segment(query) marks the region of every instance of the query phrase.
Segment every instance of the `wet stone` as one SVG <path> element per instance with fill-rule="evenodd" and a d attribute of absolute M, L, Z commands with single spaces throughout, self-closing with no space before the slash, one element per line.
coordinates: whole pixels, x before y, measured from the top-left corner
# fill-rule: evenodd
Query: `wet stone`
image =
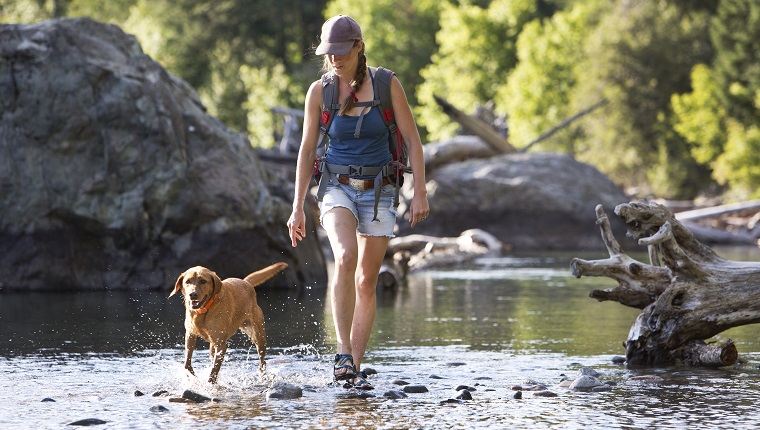
<path fill-rule="evenodd" d="M 555 393 L 547 390 L 543 391 L 538 391 L 533 393 L 533 396 L 536 397 L 557 397 L 559 396 Z"/>
<path fill-rule="evenodd" d="M 158 390 L 152 394 L 153 397 L 157 397 L 167 395 L 168 393 L 168 391 L 164 390 Z"/>
<path fill-rule="evenodd" d="M 140 397 L 145 395 L 144 393 L 139 390 L 135 390 L 133 394 L 134 394 L 135 397 Z"/>
<path fill-rule="evenodd" d="M 460 385 L 454 390 L 457 391 L 466 390 L 471 392 L 473 391 L 477 391 L 477 389 L 476 388 L 464 385 Z"/>
<path fill-rule="evenodd" d="M 299 398 L 303 396 L 303 391 L 301 387 L 292 384 L 284 383 L 277 383 L 268 390 L 266 397 L 268 399 L 283 399 L 287 400 Z"/>
<path fill-rule="evenodd" d="M 461 390 L 461 392 L 457 395 L 456 399 L 463 400 L 472 400 L 473 398 L 471 392 L 467 390 Z"/>
<path fill-rule="evenodd" d="M 518 399 L 522 399 L 522 391 L 518 391 L 514 394 L 513 398 Z"/>
<path fill-rule="evenodd" d="M 87 419 L 80 420 L 70 423 L 69 424 L 69 425 L 76 426 L 89 426 L 106 424 L 108 422 L 106 421 L 94 418 L 89 418 Z"/>
<path fill-rule="evenodd" d="M 366 368 L 361 371 L 365 374 L 365 378 L 366 376 L 367 375 L 375 375 L 379 373 L 373 368 Z"/>
<path fill-rule="evenodd" d="M 157 405 L 150 408 L 151 413 L 152 412 L 168 412 L 169 410 L 169 409 L 161 405 Z"/>
<path fill-rule="evenodd" d="M 198 403 L 203 402 L 209 401 L 212 399 L 210 398 L 190 390 L 185 390 L 182 395 L 182 398 Z"/>
<path fill-rule="evenodd" d="M 403 380 L 397 379 L 393 381 L 392 380 L 392 384 L 402 386 L 411 384 L 408 382 Z"/>
<path fill-rule="evenodd" d="M 461 400 L 455 399 L 448 399 L 440 402 L 441 405 L 448 404 L 461 404 L 465 403 Z"/>
<path fill-rule="evenodd" d="M 474 380 L 490 380 L 494 379 L 491 377 L 485 376 L 482 376 L 474 378 Z"/>
<path fill-rule="evenodd" d="M 43 402 L 57 402 L 54 399 L 50 398 L 44 398 L 40 401 Z"/>
<path fill-rule="evenodd" d="M 623 364 L 626 362 L 626 358 L 622 356 L 614 356 L 612 359 L 612 363 L 617 364 Z"/>
<path fill-rule="evenodd" d="M 612 389 L 612 387 L 606 384 L 604 385 L 593 387 L 591 391 L 594 392 L 602 392 L 611 391 Z"/>
<path fill-rule="evenodd" d="M 444 379 L 446 378 L 433 374 L 432 374 L 428 377 L 431 379 L 437 379 L 439 380 Z"/>
<path fill-rule="evenodd" d="M 428 388 L 422 385 L 408 385 L 403 387 L 403 391 L 406 393 L 425 393 L 429 391 Z"/>
<path fill-rule="evenodd" d="M 391 390 L 384 393 L 383 397 L 394 400 L 408 398 L 407 394 L 401 391 L 395 390 Z"/>
<path fill-rule="evenodd" d="M 573 381 L 571 385 L 567 388 L 578 391 L 589 391 L 595 387 L 603 385 L 603 384 L 598 378 L 591 376 L 587 375 L 583 375 Z"/>
<path fill-rule="evenodd" d="M 467 366 L 467 363 L 461 362 L 448 362 L 450 363 L 446 363 L 446 366 L 453 367 Z"/>
<path fill-rule="evenodd" d="M 581 367 L 583 368 L 579 369 L 578 374 L 580 376 L 590 376 L 596 378 L 600 377 L 600 373 L 593 369 L 589 367 Z"/>

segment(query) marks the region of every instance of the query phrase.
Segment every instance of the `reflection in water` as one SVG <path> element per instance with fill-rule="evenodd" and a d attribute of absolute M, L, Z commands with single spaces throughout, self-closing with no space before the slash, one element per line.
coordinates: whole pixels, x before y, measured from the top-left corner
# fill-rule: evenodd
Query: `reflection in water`
<path fill-rule="evenodd" d="M 109 421 L 109 428 L 334 428 L 338 427 L 397 428 L 503 427 L 518 428 L 671 428 L 710 427 L 751 428 L 760 417 L 753 404 L 760 389 L 760 341 L 753 326 L 734 328 L 719 338 L 733 338 L 748 364 L 720 370 L 674 368 L 629 370 L 611 363 L 610 357 L 623 354 L 622 344 L 638 311 L 613 303 L 599 303 L 587 297 L 589 290 L 613 286 L 611 279 L 572 278 L 567 269 L 568 256 L 483 260 L 473 267 L 416 274 L 400 292 L 379 292 L 376 324 L 367 355 L 367 365 L 380 373 L 373 378 L 374 399 L 348 398 L 348 391 L 330 384 L 330 360 L 335 342 L 326 287 L 294 291 L 258 290 L 259 302 L 265 313 L 269 349 L 267 374 L 258 373 L 255 350 L 241 333 L 232 338 L 227 360 L 220 373 L 220 386 L 213 387 L 204 382 L 210 365 L 205 341 L 199 345 L 196 380 L 182 370 L 184 310 L 181 301 L 155 292 L 54 294 L 1 294 L 0 300 L 0 373 L 2 380 L 0 423 L 10 428 L 60 428 L 77 419 L 98 418 Z M 603 373 L 602 379 L 616 384 L 611 391 L 600 393 L 574 393 L 555 387 L 564 376 L 573 376 L 581 365 L 591 366 Z M 512 387 L 528 378 L 548 384 L 559 397 L 542 399 L 525 392 L 523 400 L 515 400 Z M 291 401 L 266 401 L 266 391 L 275 382 L 288 382 L 304 387 L 304 398 Z M 224 401 L 196 404 L 170 403 L 167 398 L 150 396 L 161 389 L 177 397 L 186 388 Z M 397 379 L 427 386 L 429 392 L 396 401 L 383 398 L 384 392 L 402 389 L 392 382 Z M 441 403 L 456 396 L 460 383 L 475 388 L 472 402 Z M 630 376 L 656 374 L 663 379 L 656 383 L 633 382 Z M 169 409 L 164 414 L 150 411 L 155 405 Z M 40 402 L 48 396 L 56 402 Z M 134 390 L 148 395 L 135 397 Z"/>

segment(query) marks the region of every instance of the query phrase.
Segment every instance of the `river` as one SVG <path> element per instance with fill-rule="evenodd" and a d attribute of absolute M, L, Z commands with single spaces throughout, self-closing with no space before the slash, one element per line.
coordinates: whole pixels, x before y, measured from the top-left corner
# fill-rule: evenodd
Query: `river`
<path fill-rule="evenodd" d="M 614 281 L 604 278 L 572 278 L 568 269 L 570 257 L 605 258 L 604 253 L 567 254 L 543 253 L 480 260 L 469 266 L 415 274 L 401 291 L 379 293 L 377 318 L 364 366 L 379 372 L 370 379 L 376 387 L 370 398 L 356 398 L 351 391 L 331 385 L 331 359 L 335 342 L 326 288 L 313 287 L 299 291 L 259 290 L 259 302 L 265 312 L 268 341 L 267 372 L 259 375 L 256 353 L 242 334 L 234 335 L 216 387 L 203 382 L 209 371 L 208 343 L 200 342 L 193 361 L 199 380 L 183 372 L 183 306 L 178 296 L 167 300 L 167 292 L 0 293 L 0 428 L 35 429 L 76 428 L 68 424 L 90 418 L 106 422 L 93 428 L 125 429 L 380 428 L 557 428 L 659 429 L 664 428 L 755 428 L 760 417 L 756 404 L 760 391 L 760 340 L 756 326 L 739 327 L 718 335 L 714 340 L 734 339 L 744 363 L 715 370 L 674 367 L 632 370 L 612 360 L 624 354 L 622 344 L 638 311 L 612 302 L 599 303 L 587 297 L 590 290 L 614 286 Z M 574 392 L 557 386 L 563 378 L 573 378 L 582 366 L 594 368 L 613 389 L 594 393 Z M 266 399 L 266 391 L 276 382 L 287 382 L 303 387 L 303 397 L 293 400 Z M 544 383 L 557 397 L 540 397 L 526 390 L 518 400 L 515 388 L 529 380 Z M 403 390 L 396 380 L 427 387 L 428 391 L 399 399 L 385 398 L 384 393 Z M 727 258 L 760 261 L 758 249 L 718 249 Z M 177 403 L 169 400 L 188 389 L 216 400 L 203 403 Z M 454 400 L 459 386 L 471 387 L 472 400 Z M 649 375 L 660 379 L 644 381 L 634 378 Z"/>

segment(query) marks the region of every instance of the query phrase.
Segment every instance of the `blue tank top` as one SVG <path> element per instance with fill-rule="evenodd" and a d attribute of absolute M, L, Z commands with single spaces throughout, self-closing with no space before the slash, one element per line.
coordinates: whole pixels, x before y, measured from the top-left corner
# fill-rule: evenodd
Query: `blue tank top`
<path fill-rule="evenodd" d="M 327 133 L 330 140 L 328 148 L 324 158 L 327 163 L 339 165 L 351 165 L 377 167 L 384 166 L 393 160 L 388 145 L 389 132 L 384 122 L 378 106 L 372 106 L 364 116 L 358 138 L 354 137 L 355 129 L 360 116 L 335 116 Z"/>

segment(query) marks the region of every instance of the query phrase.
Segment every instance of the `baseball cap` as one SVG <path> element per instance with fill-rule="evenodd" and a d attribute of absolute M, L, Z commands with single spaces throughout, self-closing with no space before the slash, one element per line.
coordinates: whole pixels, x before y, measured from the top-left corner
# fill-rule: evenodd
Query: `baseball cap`
<path fill-rule="evenodd" d="M 327 20 L 322 27 L 321 42 L 315 51 L 316 55 L 323 55 L 327 54 L 340 56 L 345 55 L 350 51 L 356 41 L 362 40 L 362 33 L 359 24 L 351 17 L 344 15 L 338 15 Z"/>

